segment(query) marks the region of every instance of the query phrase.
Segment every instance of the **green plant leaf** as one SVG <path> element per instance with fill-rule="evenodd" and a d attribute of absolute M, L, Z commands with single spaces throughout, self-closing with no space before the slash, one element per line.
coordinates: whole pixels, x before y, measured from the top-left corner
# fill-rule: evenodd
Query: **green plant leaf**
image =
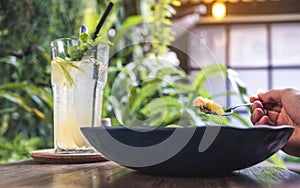
<path fill-rule="evenodd" d="M 241 97 L 242 102 L 246 103 L 249 102 L 249 97 L 247 93 L 247 89 L 245 83 L 239 78 L 237 73 L 233 69 L 229 69 L 228 72 L 228 79 L 229 79 L 234 90 L 238 95 L 239 93 L 240 99 Z"/>
<path fill-rule="evenodd" d="M 171 94 L 177 94 L 175 95 L 184 94 L 189 94 L 195 92 L 195 91 L 191 84 L 187 84 L 179 83 L 173 82 L 175 83 L 171 83 L 171 86 L 172 88 L 168 90 L 171 91 L 169 90 L 173 91 L 169 93 Z"/>
<path fill-rule="evenodd" d="M 254 125 L 251 124 L 246 120 L 238 114 L 237 113 L 233 113 L 232 116 L 236 118 L 238 120 L 244 125 L 248 127 L 252 127 Z"/>
<path fill-rule="evenodd" d="M 122 108 L 122 104 L 113 96 L 112 95 L 109 99 L 111 103 L 114 110 L 114 113 L 119 122 L 123 125 L 124 125 L 123 121 Z"/>
<path fill-rule="evenodd" d="M 0 110 L 0 114 L 8 113 L 13 112 L 17 110 L 17 107 L 12 107 L 8 108 L 5 108 Z"/>
<path fill-rule="evenodd" d="M 114 46 L 114 43 L 107 39 L 103 37 L 100 37 L 96 38 L 96 39 L 95 43 L 99 42 L 104 43 L 109 45 Z"/>
<path fill-rule="evenodd" d="M 142 113 L 145 117 L 150 118 L 146 121 L 150 122 L 146 124 L 155 126 L 160 125 L 168 125 L 170 121 L 174 121 L 174 119 L 176 119 L 180 117 L 180 113 L 181 109 L 183 106 L 178 100 L 172 97 L 167 96 L 154 99 L 149 103 L 145 105 L 146 106 L 142 108 L 139 113 Z M 177 111 L 174 113 L 172 112 Z"/>
<path fill-rule="evenodd" d="M 150 98 L 156 95 L 154 94 L 157 93 L 159 87 L 158 84 L 159 84 L 163 81 L 161 79 L 155 78 L 146 81 L 140 84 L 139 88 L 133 87 L 128 100 L 131 112 L 134 114 L 135 114 L 138 112 L 142 105 L 148 102 L 152 99 Z M 138 88 L 139 90 L 139 91 L 137 90 Z"/>
<path fill-rule="evenodd" d="M 26 85 L 25 91 L 29 94 L 34 97 L 36 96 L 40 98 L 48 105 L 49 105 L 49 107 L 53 108 L 53 95 L 52 95 L 50 90 L 47 89 L 49 88 L 41 87 L 37 87 L 33 85 L 28 85 L 27 87 Z"/>
<path fill-rule="evenodd" d="M 211 95 L 208 91 L 205 86 L 205 82 L 206 82 L 208 78 L 215 76 L 220 76 L 220 74 L 225 76 L 227 71 L 226 67 L 222 66 L 224 65 L 217 64 L 213 64 L 215 65 L 210 65 L 200 70 L 197 75 L 193 78 L 194 89 L 196 92 L 197 93 L 192 93 L 189 95 L 189 99 L 188 103 L 189 107 L 191 105 L 193 100 L 198 96 L 202 96 L 208 98 L 212 97 L 211 96 Z"/>
<path fill-rule="evenodd" d="M 25 87 L 28 86 L 27 82 L 21 82 L 19 83 L 8 83 L 0 85 L 0 89 L 15 89 L 24 90 Z"/>
<path fill-rule="evenodd" d="M 0 58 L 0 63 L 6 63 L 12 65 L 17 68 L 18 68 L 18 64 L 17 59 L 15 56 L 7 56 Z"/>
<path fill-rule="evenodd" d="M 4 98 L 18 105 L 24 109 L 25 110 L 29 112 L 32 112 L 32 108 L 29 106 L 28 106 L 26 102 L 21 95 L 11 92 L 2 90 L 0 90 L 0 97 Z"/>
<path fill-rule="evenodd" d="M 160 78 L 164 78 L 166 75 L 170 75 L 174 74 L 184 77 L 186 76 L 186 73 L 179 69 L 177 69 L 173 67 L 169 68 L 162 68 L 157 71 L 156 76 L 156 77 Z"/>
<path fill-rule="evenodd" d="M 89 35 L 85 33 L 81 33 L 79 38 L 81 38 L 79 39 L 83 42 L 88 42 L 89 38 Z"/>
<path fill-rule="evenodd" d="M 279 158 L 277 154 L 272 155 L 270 158 L 269 158 L 266 160 L 282 168 L 288 169 L 287 168 L 283 161 Z"/>
<path fill-rule="evenodd" d="M 9 83 L 0 85 L 0 90 L 15 90 L 15 92 L 19 90 L 20 91 L 25 91 L 25 92 L 33 97 L 37 97 L 40 98 L 49 105 L 49 107 L 53 108 L 53 98 L 50 90 L 48 89 L 50 88 L 42 87 L 38 87 L 32 84 L 28 84 L 27 82 L 21 82 L 19 83 Z"/>
<path fill-rule="evenodd" d="M 127 26 L 130 25 L 135 25 L 144 21 L 144 20 L 143 16 L 139 15 L 134 15 L 129 17 L 124 21 L 123 22 L 121 27 Z"/>
<path fill-rule="evenodd" d="M 181 1 L 177 0 L 172 0 L 171 3 L 172 5 L 177 7 L 180 6 L 181 6 Z"/>
<path fill-rule="evenodd" d="M 166 96 L 158 98 L 157 99 L 156 101 L 155 99 L 146 105 L 140 112 L 144 114 L 144 115 L 153 114 L 162 113 L 162 111 L 163 107 L 179 109 L 181 109 L 182 105 L 178 100 L 178 99 L 172 97 Z M 150 105 L 151 107 L 151 113 L 150 110 Z"/>
<path fill-rule="evenodd" d="M 28 105 L 26 100 L 21 96 L 15 93 L 10 92 L 6 91 L 0 91 L 0 97 L 6 98 L 8 100 L 18 105 L 28 112 L 33 112 L 38 116 L 41 118 L 44 118 L 45 116 L 45 114 L 43 113 L 38 109 L 34 107 L 30 107 L 29 103 Z"/>
<path fill-rule="evenodd" d="M 210 77 L 211 77 L 222 74 L 226 73 L 227 70 L 226 67 L 223 66 L 219 64 L 213 64 L 215 65 L 210 65 L 200 70 L 194 79 L 194 84 L 195 90 L 197 90 L 203 87 L 204 87 L 205 81 Z"/>

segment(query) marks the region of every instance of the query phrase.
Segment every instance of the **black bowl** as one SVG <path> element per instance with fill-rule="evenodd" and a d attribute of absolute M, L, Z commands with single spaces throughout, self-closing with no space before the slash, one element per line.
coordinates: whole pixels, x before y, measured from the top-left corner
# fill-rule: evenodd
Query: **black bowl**
<path fill-rule="evenodd" d="M 219 175 L 224 174 L 251 166 L 263 161 L 281 149 L 286 144 L 294 129 L 290 126 L 279 126 L 275 127 L 266 125 L 247 128 L 240 128 L 225 126 L 190 126 L 179 128 L 150 127 L 145 126 L 131 127 L 85 127 L 80 129 L 90 143 L 101 153 L 109 159 L 122 165 L 148 174 L 175 176 L 202 176 Z"/>

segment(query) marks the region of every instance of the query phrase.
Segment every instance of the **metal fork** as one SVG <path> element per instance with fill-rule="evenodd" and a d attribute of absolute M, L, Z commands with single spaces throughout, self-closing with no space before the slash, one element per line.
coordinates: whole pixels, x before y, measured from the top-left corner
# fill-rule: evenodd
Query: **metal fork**
<path fill-rule="evenodd" d="M 222 116 L 227 116 L 232 115 L 232 114 L 236 108 L 242 107 L 245 106 L 251 106 L 254 104 L 252 103 L 243 103 L 245 104 L 241 104 L 233 106 L 224 110 L 224 114 L 223 112 Z"/>
<path fill-rule="evenodd" d="M 252 103 L 243 103 L 245 104 L 241 104 L 237 105 L 224 109 L 224 114 L 223 112 L 222 116 L 228 116 L 232 115 L 235 109 L 240 107 L 247 106 L 251 106 L 254 104 Z M 198 106 L 197 108 L 201 109 L 199 110 L 207 114 L 215 115 L 219 115 L 217 114 L 214 112 L 213 112 L 209 109 L 203 106 Z"/>

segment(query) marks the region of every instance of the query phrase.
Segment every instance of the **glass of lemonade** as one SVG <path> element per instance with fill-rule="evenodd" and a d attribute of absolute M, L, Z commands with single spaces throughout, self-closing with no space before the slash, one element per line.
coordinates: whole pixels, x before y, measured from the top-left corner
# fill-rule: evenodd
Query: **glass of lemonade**
<path fill-rule="evenodd" d="M 95 151 L 82 134 L 79 127 L 97 126 L 101 126 L 101 114 L 103 90 L 107 80 L 107 74 L 109 54 L 109 45 L 105 43 L 100 42 L 84 50 L 74 51 L 72 49 L 80 49 L 81 41 L 69 38 L 63 38 L 52 41 L 51 46 L 51 53 L 52 57 L 51 66 L 51 80 L 54 98 L 54 144 L 56 152 L 61 153 L 78 153 L 93 152 Z"/>

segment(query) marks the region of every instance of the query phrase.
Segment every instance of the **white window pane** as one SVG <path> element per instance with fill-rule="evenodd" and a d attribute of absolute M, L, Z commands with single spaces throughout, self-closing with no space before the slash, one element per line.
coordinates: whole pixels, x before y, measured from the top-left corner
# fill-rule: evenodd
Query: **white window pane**
<path fill-rule="evenodd" d="M 272 49 L 273 65 L 282 65 L 300 65 L 300 23 L 287 23 L 285 24 L 273 24 L 271 27 L 272 45 Z"/>
<path fill-rule="evenodd" d="M 291 69 L 287 70 L 273 70 L 273 87 L 276 88 L 297 87 L 296 88 L 300 89 L 300 69 Z"/>
<path fill-rule="evenodd" d="M 268 77 L 267 70 L 240 70 L 235 72 L 239 73 L 238 74 L 238 77 L 244 82 L 247 89 L 247 94 L 250 96 L 255 96 L 260 91 L 266 91 L 268 88 Z M 239 96 L 231 96 L 231 101 L 230 105 L 234 105 L 242 103 L 242 102 Z M 232 87 L 230 90 L 233 91 Z"/>
<path fill-rule="evenodd" d="M 198 27 L 192 30 L 192 33 L 189 34 L 189 43 L 188 49 L 190 60 L 190 67 L 195 68 L 203 67 L 208 65 L 215 64 L 221 64 L 225 65 L 225 55 L 226 39 L 225 28 L 222 26 L 215 26 L 213 27 Z"/>
<path fill-rule="evenodd" d="M 267 31 L 265 25 L 239 25 L 235 26 L 232 26 L 230 30 L 230 35 L 229 58 L 229 62 L 232 67 L 236 66 L 240 67 L 267 66 L 268 62 L 267 54 Z"/>
<path fill-rule="evenodd" d="M 239 78 L 245 82 L 247 90 L 247 93 L 252 96 L 252 95 L 256 95 L 258 91 L 263 90 L 267 90 L 268 88 L 268 77 L 267 70 L 240 70 L 242 71 L 237 71 L 239 75 Z"/>
<path fill-rule="evenodd" d="M 220 75 L 220 76 L 210 78 L 206 81 L 205 85 L 207 89 L 212 96 L 214 101 L 223 106 L 225 106 L 227 102 L 226 99 L 227 99 L 226 94 L 226 82 L 223 77 L 223 76 Z"/>

